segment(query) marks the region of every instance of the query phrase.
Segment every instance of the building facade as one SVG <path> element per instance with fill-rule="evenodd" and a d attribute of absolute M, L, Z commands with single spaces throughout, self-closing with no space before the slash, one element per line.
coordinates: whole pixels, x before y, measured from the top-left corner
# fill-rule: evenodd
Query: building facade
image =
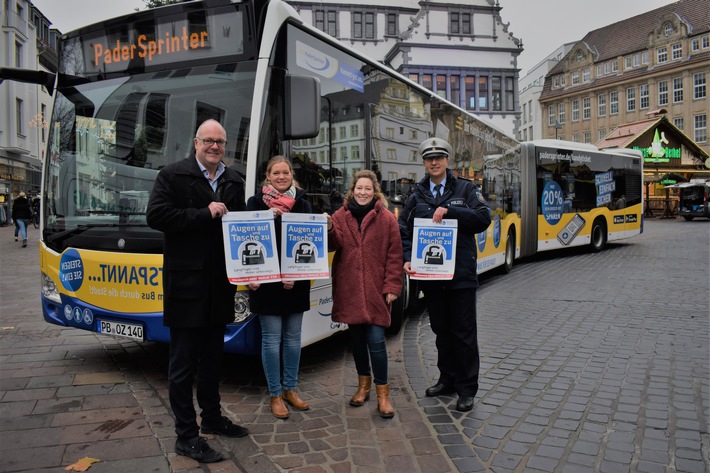
<path fill-rule="evenodd" d="M 707 82 L 710 71 L 710 11 L 707 0 L 682 0 L 587 33 L 546 76 L 540 102 L 543 113 L 543 137 L 563 139 L 594 144 L 621 125 L 642 120 L 662 109 L 676 128 L 680 130 L 707 152 L 710 148 L 708 140 L 707 122 L 710 105 L 707 90 Z"/>
<path fill-rule="evenodd" d="M 39 194 L 41 183 L 41 164 L 47 145 L 49 129 L 48 124 L 51 115 L 52 99 L 45 87 L 8 80 L 0 83 L 0 154 L 0 201 L 8 202 L 21 191 L 31 196 Z M 28 0 L 2 0 L 0 14 L 0 67 L 8 67 L 56 72 L 58 31 L 50 28 L 51 22 Z"/>
<path fill-rule="evenodd" d="M 536 65 L 523 77 L 519 81 L 520 100 L 521 114 L 520 125 L 517 137 L 519 141 L 535 140 L 544 138 L 542 131 L 542 124 L 543 116 L 539 101 L 547 74 L 571 49 L 574 43 L 568 43 L 561 46 Z"/>
<path fill-rule="evenodd" d="M 485 119 L 510 136 L 516 135 L 520 117 L 517 58 L 522 51 L 522 43 L 509 32 L 501 17 L 501 7 L 498 0 L 451 0 L 447 1 L 417 0 L 394 0 L 384 3 L 358 3 L 342 0 L 318 1 L 288 0 L 306 22 L 335 37 L 345 44 L 388 66 L 463 108 Z"/>

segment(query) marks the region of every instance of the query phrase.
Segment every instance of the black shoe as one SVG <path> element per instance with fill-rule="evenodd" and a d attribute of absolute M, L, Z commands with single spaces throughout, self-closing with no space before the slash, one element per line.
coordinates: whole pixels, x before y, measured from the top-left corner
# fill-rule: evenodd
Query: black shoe
<path fill-rule="evenodd" d="M 223 454 L 211 448 L 205 438 L 199 436 L 192 439 L 181 441 L 180 439 L 176 440 L 175 449 L 176 454 L 189 457 L 201 463 L 211 463 L 223 461 L 225 458 Z"/>
<path fill-rule="evenodd" d="M 472 410 L 474 403 L 474 396 L 461 396 L 457 401 L 456 406 L 456 410 L 464 412 Z"/>
<path fill-rule="evenodd" d="M 435 397 L 446 394 L 451 394 L 455 392 L 455 389 L 440 382 L 439 382 L 434 385 L 426 389 L 425 393 L 427 397 Z"/>
<path fill-rule="evenodd" d="M 246 436 L 250 432 L 245 428 L 233 423 L 226 417 L 222 416 L 217 422 L 216 424 L 210 424 L 202 423 L 201 432 L 205 434 L 215 434 L 224 436 L 237 438 Z"/>
<path fill-rule="evenodd" d="M 27 247 L 27 239 L 23 239 L 22 246 L 23 247 Z"/>

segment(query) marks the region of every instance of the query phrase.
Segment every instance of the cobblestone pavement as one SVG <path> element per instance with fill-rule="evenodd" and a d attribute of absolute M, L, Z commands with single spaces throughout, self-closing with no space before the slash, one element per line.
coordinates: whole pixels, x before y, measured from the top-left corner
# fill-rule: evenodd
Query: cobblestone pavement
<path fill-rule="evenodd" d="M 10 226 L 0 230 L 0 472 L 30 471 L 57 472 L 84 457 L 99 458 L 89 472 L 360 472 L 703 472 L 710 470 L 710 351 L 710 225 L 707 221 L 647 220 L 645 234 L 596 254 L 572 251 L 544 254 L 517 265 L 510 275 L 485 277 L 478 294 L 479 338 L 482 359 L 481 388 L 471 413 L 453 411 L 454 397 L 425 398 L 422 391 L 436 379 L 434 339 L 425 312 L 411 317 L 402 332 L 388 341 L 391 387 L 397 416 L 389 421 L 377 416 L 375 395 L 364 408 L 352 408 L 347 402 L 357 383 L 345 333 L 303 350 L 299 390 L 312 409 L 292 414 L 287 421 L 272 418 L 259 359 L 227 355 L 221 392 L 226 415 L 249 428 L 252 435 L 242 439 L 213 438 L 212 443 L 230 455 L 229 461 L 204 466 L 173 453 L 174 435 L 166 388 L 167 346 L 149 343 L 143 344 L 45 324 L 39 311 L 37 231 L 32 229 L 28 249 L 14 242 Z"/>

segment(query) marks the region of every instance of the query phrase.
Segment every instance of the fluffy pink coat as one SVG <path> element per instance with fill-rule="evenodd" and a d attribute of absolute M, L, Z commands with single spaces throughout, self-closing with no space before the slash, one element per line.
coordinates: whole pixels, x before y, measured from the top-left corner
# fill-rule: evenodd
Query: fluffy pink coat
<path fill-rule="evenodd" d="M 332 267 L 333 293 L 334 299 L 332 313 L 332 321 L 350 324 L 372 324 L 387 327 L 391 324 L 390 307 L 386 304 L 385 297 L 387 293 L 400 294 L 402 283 L 403 264 L 401 239 L 396 218 L 378 201 L 373 209 L 364 218 L 359 231 L 357 221 L 345 205 L 332 215 L 333 229 L 328 235 L 330 249 L 336 251 Z"/>

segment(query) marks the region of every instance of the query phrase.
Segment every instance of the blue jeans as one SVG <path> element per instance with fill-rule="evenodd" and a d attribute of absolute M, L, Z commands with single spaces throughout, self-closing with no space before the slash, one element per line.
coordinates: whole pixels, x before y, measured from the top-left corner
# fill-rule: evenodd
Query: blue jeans
<path fill-rule="evenodd" d="M 388 361 L 385 337 L 385 328 L 381 326 L 368 324 L 349 324 L 349 330 L 354 360 L 356 367 L 356 371 L 359 376 L 371 376 L 370 363 L 372 367 L 372 373 L 375 385 L 383 385 L 388 384 Z"/>
<path fill-rule="evenodd" d="M 15 222 L 16 227 L 15 230 L 15 237 L 18 237 L 18 230 L 21 235 L 23 240 L 27 240 L 27 220 L 23 219 L 16 219 Z"/>
<path fill-rule="evenodd" d="M 282 394 L 282 389 L 291 390 L 295 389 L 297 385 L 301 351 L 301 333 L 303 312 L 284 315 L 267 315 L 259 314 L 262 333 L 262 362 L 270 395 L 275 396 Z M 283 387 L 281 381 L 281 350 L 283 350 Z"/>

